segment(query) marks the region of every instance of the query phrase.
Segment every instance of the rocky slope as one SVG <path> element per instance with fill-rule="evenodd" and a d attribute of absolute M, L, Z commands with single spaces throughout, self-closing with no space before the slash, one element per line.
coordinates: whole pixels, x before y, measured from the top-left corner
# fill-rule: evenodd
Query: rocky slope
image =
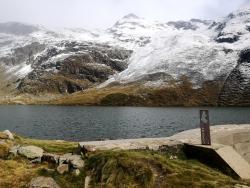
<path fill-rule="evenodd" d="M 68 98 L 73 99 L 76 95 L 78 99 L 97 90 L 101 96 L 90 104 L 133 105 L 165 106 L 172 105 L 242 105 L 246 106 L 250 105 L 249 86 L 249 73 L 250 6 L 246 6 L 230 14 L 224 18 L 215 21 L 194 19 L 187 21 L 170 22 L 166 23 L 150 22 L 133 14 L 129 14 L 121 19 L 112 27 L 106 30 L 89 31 L 82 29 L 65 29 L 52 31 L 41 26 L 17 23 L 0 23 L 0 62 L 2 95 L 8 95 L 21 96 L 25 94 L 40 96 L 46 94 L 60 94 L 82 92 L 74 94 Z M 136 87 L 135 92 L 124 93 L 123 87 Z M 60 101 L 67 100 L 64 96 Z M 106 92 L 101 92 L 105 88 Z M 80 101 L 80 105 L 85 103 Z"/>

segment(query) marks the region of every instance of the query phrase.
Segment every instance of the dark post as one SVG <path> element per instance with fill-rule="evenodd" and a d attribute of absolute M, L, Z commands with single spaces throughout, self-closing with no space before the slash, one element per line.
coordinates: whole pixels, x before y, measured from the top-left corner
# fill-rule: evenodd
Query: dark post
<path fill-rule="evenodd" d="M 200 110 L 200 120 L 201 136 L 201 141 L 202 145 L 211 145 L 210 129 L 209 122 L 209 114 L 208 110 Z"/>

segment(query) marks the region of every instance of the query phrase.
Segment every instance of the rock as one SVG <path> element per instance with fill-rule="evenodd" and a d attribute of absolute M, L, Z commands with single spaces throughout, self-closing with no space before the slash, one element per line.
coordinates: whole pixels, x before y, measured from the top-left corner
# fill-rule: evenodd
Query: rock
<path fill-rule="evenodd" d="M 69 159 L 69 163 L 72 168 L 77 169 L 82 169 L 83 168 L 85 163 L 84 162 L 84 161 L 80 155 L 72 155 Z"/>
<path fill-rule="evenodd" d="M 232 43 L 237 42 L 240 38 L 240 36 L 236 35 L 224 36 L 222 35 L 215 39 L 216 42 L 221 43 Z"/>
<path fill-rule="evenodd" d="M 30 161 L 32 163 L 41 163 L 41 157 L 37 158 L 36 158 Z"/>
<path fill-rule="evenodd" d="M 14 140 L 14 136 L 13 135 L 9 130 L 4 130 L 6 131 L 2 132 L 8 136 L 8 139 L 13 140 Z"/>
<path fill-rule="evenodd" d="M 56 169 L 52 168 L 54 169 L 50 168 L 43 168 L 42 170 L 46 172 L 46 173 L 53 174 L 56 172 Z"/>
<path fill-rule="evenodd" d="M 218 104 L 221 106 L 249 106 L 250 104 L 250 73 L 249 65 L 250 61 L 250 49 L 245 49 L 240 52 L 238 61 L 237 65 L 231 72 L 228 76 L 224 83 L 224 84 L 220 92 L 218 99 Z"/>
<path fill-rule="evenodd" d="M 67 164 L 60 164 L 57 168 L 57 172 L 60 174 L 65 174 L 63 173 L 69 172 L 69 165 Z"/>
<path fill-rule="evenodd" d="M 83 145 L 81 146 L 80 142 L 78 146 L 79 147 L 81 152 L 85 154 L 86 153 L 91 152 L 95 152 L 96 151 L 96 147 L 93 145 Z"/>
<path fill-rule="evenodd" d="M 79 169 L 75 169 L 72 171 L 75 176 L 79 176 L 80 174 L 80 170 Z"/>
<path fill-rule="evenodd" d="M 19 154 L 28 158 L 29 159 L 42 158 L 43 154 L 43 149 L 40 148 L 35 146 L 22 146 L 24 147 L 20 147 L 18 150 L 18 154 Z"/>
<path fill-rule="evenodd" d="M 61 156 L 60 156 L 59 160 L 59 164 L 64 164 L 62 163 L 70 164 L 70 168 L 71 167 L 75 169 L 80 169 L 84 167 L 84 161 L 81 156 L 82 155 L 74 155 L 70 153 L 66 153 L 68 154 L 65 154 Z"/>
<path fill-rule="evenodd" d="M 34 94 L 35 93 L 49 92 L 58 93 L 72 93 L 86 89 L 97 83 L 105 82 L 110 76 L 127 68 L 127 61 L 133 52 L 123 48 L 85 42 L 77 43 L 79 42 L 62 41 L 49 47 L 38 57 L 34 59 L 32 65 L 36 68 L 29 73 L 29 75 L 21 79 L 17 89 L 21 92 Z M 64 54 L 71 54 L 62 60 L 50 61 L 55 57 Z M 66 47 L 63 49 L 58 50 L 58 47 Z M 10 63 L 13 58 L 9 58 L 9 63 Z M 48 71 L 50 70 L 57 70 L 55 71 Z"/>
<path fill-rule="evenodd" d="M 60 188 L 58 184 L 57 184 L 53 178 L 49 177 L 35 177 L 37 178 L 33 178 L 30 183 L 29 186 L 29 188 Z"/>
<path fill-rule="evenodd" d="M 9 157 L 16 157 L 18 154 L 18 149 L 21 147 L 19 146 L 14 146 L 10 149 L 9 153 Z"/>
<path fill-rule="evenodd" d="M 86 176 L 85 179 L 84 188 L 89 188 L 90 186 L 91 177 L 90 176 Z"/>
<path fill-rule="evenodd" d="M 43 161 L 54 164 L 59 164 L 59 155 L 48 153 L 44 153 L 42 157 L 42 162 L 45 162 Z"/>
<path fill-rule="evenodd" d="M 67 153 L 59 157 L 59 165 L 65 163 L 69 163 L 69 158 L 73 155 L 71 153 Z"/>
<path fill-rule="evenodd" d="M 159 149 L 158 150 L 162 152 L 166 152 L 174 155 L 181 153 L 184 146 L 184 144 L 183 143 L 178 141 L 173 140 L 171 141 L 166 145 L 159 146 Z"/>

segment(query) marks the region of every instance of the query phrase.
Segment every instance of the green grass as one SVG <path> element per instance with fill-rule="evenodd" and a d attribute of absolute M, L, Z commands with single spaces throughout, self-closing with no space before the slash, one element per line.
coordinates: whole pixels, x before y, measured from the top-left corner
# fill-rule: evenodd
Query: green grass
<path fill-rule="evenodd" d="M 27 138 L 22 137 L 18 136 L 15 136 L 15 142 L 20 145 L 32 145 L 43 148 L 46 152 L 53 153 L 66 153 L 75 152 L 77 149 L 78 148 L 78 144 L 75 142 L 62 141 L 46 140 L 39 140 Z"/>
<path fill-rule="evenodd" d="M 0 187 L 25 187 L 33 177 L 40 176 L 48 176 L 54 178 L 59 185 L 64 188 L 78 188 L 83 187 L 86 175 L 91 175 L 91 187 L 123 188 L 166 188 L 170 187 L 179 188 L 185 187 L 200 188 L 211 187 L 215 188 L 226 187 L 233 187 L 237 184 L 246 185 L 250 185 L 250 182 L 237 180 L 225 175 L 219 171 L 194 160 L 188 160 L 183 153 L 179 153 L 176 159 L 170 159 L 170 153 L 162 153 L 154 151 L 143 150 L 129 151 L 99 151 L 85 155 L 85 167 L 79 176 L 68 173 L 61 175 L 57 173 L 54 167 L 46 163 L 40 164 L 32 164 L 26 159 L 19 157 L 7 160 L 0 159 Z M 19 136 L 15 136 L 15 140 L 0 145 L 0 153 L 4 159 L 9 149 L 13 144 L 28 145 L 34 145 L 42 148 L 48 152 L 61 154 L 76 151 L 77 147 L 77 143 L 73 142 L 60 141 L 40 140 L 25 138 Z M 50 168 L 55 170 L 48 170 Z"/>
<path fill-rule="evenodd" d="M 49 171 L 45 169 L 39 169 L 38 173 L 36 173 L 40 176 L 52 177 L 58 184 L 60 186 L 63 188 L 79 188 L 84 187 L 85 176 L 86 176 L 84 171 L 81 171 L 80 175 L 78 176 L 76 176 L 70 173 L 66 173 L 62 175 L 59 174 L 55 171 Z"/>
<path fill-rule="evenodd" d="M 174 188 L 183 187 L 213 187 L 217 188 L 224 187 L 232 187 L 238 183 L 242 183 L 227 176 L 196 161 L 179 159 L 171 160 L 168 155 L 155 152 L 145 151 L 107 151 L 105 152 L 99 152 L 90 156 L 87 162 L 87 169 L 93 172 L 93 177 L 95 177 L 92 182 L 93 187 L 99 187 L 102 185 L 119 188 L 126 187 L 160 187 L 176 187 Z"/>

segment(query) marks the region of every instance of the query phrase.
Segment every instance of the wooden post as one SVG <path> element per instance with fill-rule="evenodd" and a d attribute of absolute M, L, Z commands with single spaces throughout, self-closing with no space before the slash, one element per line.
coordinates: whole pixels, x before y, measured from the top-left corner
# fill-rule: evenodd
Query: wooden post
<path fill-rule="evenodd" d="M 201 141 L 202 145 L 211 145 L 210 127 L 209 122 L 209 114 L 208 110 L 200 110 L 200 120 L 201 136 Z"/>

